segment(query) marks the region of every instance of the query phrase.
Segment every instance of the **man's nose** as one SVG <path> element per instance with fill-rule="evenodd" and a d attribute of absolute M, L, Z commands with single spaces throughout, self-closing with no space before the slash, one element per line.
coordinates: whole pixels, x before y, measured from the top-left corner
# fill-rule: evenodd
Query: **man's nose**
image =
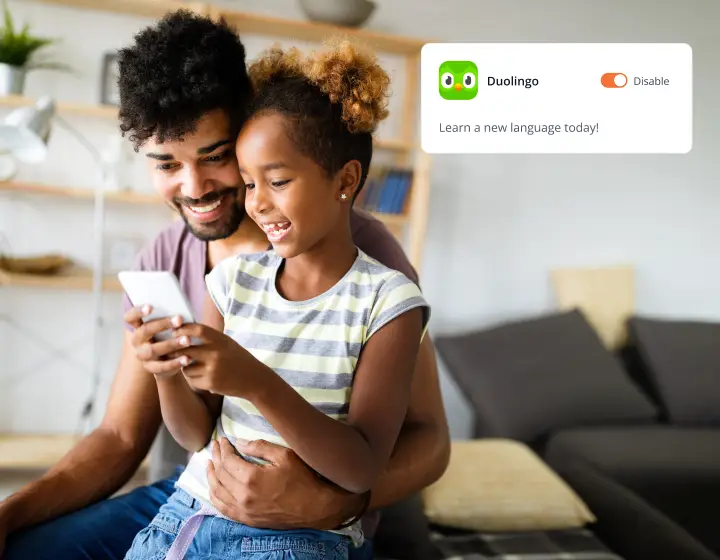
<path fill-rule="evenodd" d="M 185 166 L 187 167 L 183 170 L 184 176 L 182 180 L 182 195 L 187 198 L 200 199 L 212 189 L 208 183 L 207 179 L 200 169 L 194 166 Z"/>

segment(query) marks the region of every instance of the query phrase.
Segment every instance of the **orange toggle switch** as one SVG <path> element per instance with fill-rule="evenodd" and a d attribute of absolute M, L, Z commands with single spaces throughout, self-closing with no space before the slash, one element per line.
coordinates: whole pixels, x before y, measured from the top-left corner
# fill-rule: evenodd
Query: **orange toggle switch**
<path fill-rule="evenodd" d="M 625 87 L 628 81 L 627 76 L 622 73 L 605 73 L 601 78 L 601 83 L 604 87 L 609 88 L 620 88 Z"/>

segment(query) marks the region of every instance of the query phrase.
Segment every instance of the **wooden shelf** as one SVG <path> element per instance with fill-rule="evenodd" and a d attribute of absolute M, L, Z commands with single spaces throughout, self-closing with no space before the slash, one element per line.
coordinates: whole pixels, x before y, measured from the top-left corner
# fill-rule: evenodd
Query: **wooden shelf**
<path fill-rule="evenodd" d="M 378 32 L 362 28 L 349 28 L 322 23 L 303 20 L 291 20 L 256 14 L 244 13 L 213 6 L 210 12 L 215 16 L 221 16 L 237 29 L 240 34 L 256 34 L 314 42 L 321 42 L 332 37 L 343 37 L 363 43 L 374 50 L 403 55 L 419 53 L 423 46 L 427 42 L 419 39 Z"/>
<path fill-rule="evenodd" d="M 87 9 L 92 10 L 103 11 L 154 18 L 159 18 L 169 12 L 182 8 L 201 13 L 207 13 L 207 5 L 199 2 L 187 2 L 179 0 L 37 0 L 42 3 Z"/>
<path fill-rule="evenodd" d="M 118 118 L 118 109 L 112 106 L 96 105 L 76 103 L 56 102 L 56 107 L 59 113 L 93 117 L 110 118 Z M 35 104 L 38 99 L 15 95 L 6 96 L 0 97 L 0 107 L 4 107 L 15 108 L 31 106 Z"/>
<path fill-rule="evenodd" d="M 236 28 L 240 34 L 246 33 L 266 35 L 274 37 L 283 37 L 296 40 L 320 42 L 330 37 L 341 36 L 361 42 L 378 51 L 407 55 L 420 53 L 422 46 L 428 41 L 369 30 L 364 28 L 349 28 L 304 20 L 291 20 L 251 13 L 239 12 L 209 3 L 195 2 L 186 2 L 175 0 L 38 0 L 43 3 L 156 18 L 162 17 L 166 13 L 182 8 L 218 17 L 223 17 Z"/>
<path fill-rule="evenodd" d="M 12 273 L 0 269 L 0 286 L 70 290 L 81 290 L 86 291 L 92 289 L 93 281 L 92 270 L 79 267 L 70 267 L 59 273 L 50 275 Z M 122 291 L 121 285 L 116 276 L 107 276 L 103 282 L 103 289 L 109 291 Z"/>
<path fill-rule="evenodd" d="M 87 188 L 65 187 L 58 187 L 44 184 L 9 181 L 10 182 L 0 182 L 0 191 L 24 194 L 46 195 L 70 198 L 93 199 L 95 195 L 94 190 Z M 105 196 L 105 201 L 133 204 L 142 204 L 159 205 L 163 203 L 162 199 L 157 195 L 150 193 L 142 193 L 130 191 L 106 191 Z"/>
<path fill-rule="evenodd" d="M 5 433 L 0 435 L 0 469 L 27 470 L 46 470 L 53 466 L 67 454 L 81 438 L 82 436 L 71 434 L 21 434 Z M 150 460 L 146 458 L 141 465 L 140 471 L 147 470 Z"/>

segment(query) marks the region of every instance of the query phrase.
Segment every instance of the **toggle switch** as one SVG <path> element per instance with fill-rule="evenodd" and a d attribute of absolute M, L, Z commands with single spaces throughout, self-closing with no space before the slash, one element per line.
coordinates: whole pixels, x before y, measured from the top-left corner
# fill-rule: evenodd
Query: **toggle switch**
<path fill-rule="evenodd" d="M 622 73 L 604 73 L 601 78 L 601 83 L 604 87 L 609 88 L 620 88 L 625 87 L 628 81 L 627 76 Z"/>

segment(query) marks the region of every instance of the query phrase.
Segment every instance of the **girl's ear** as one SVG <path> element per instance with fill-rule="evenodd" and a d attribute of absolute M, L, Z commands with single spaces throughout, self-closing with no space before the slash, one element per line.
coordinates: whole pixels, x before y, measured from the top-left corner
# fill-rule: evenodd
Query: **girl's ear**
<path fill-rule="evenodd" d="M 352 201 L 360 183 L 362 172 L 362 168 L 358 160 L 351 160 L 338 172 L 338 189 L 336 193 L 338 200 L 345 202 L 352 202 Z"/>

